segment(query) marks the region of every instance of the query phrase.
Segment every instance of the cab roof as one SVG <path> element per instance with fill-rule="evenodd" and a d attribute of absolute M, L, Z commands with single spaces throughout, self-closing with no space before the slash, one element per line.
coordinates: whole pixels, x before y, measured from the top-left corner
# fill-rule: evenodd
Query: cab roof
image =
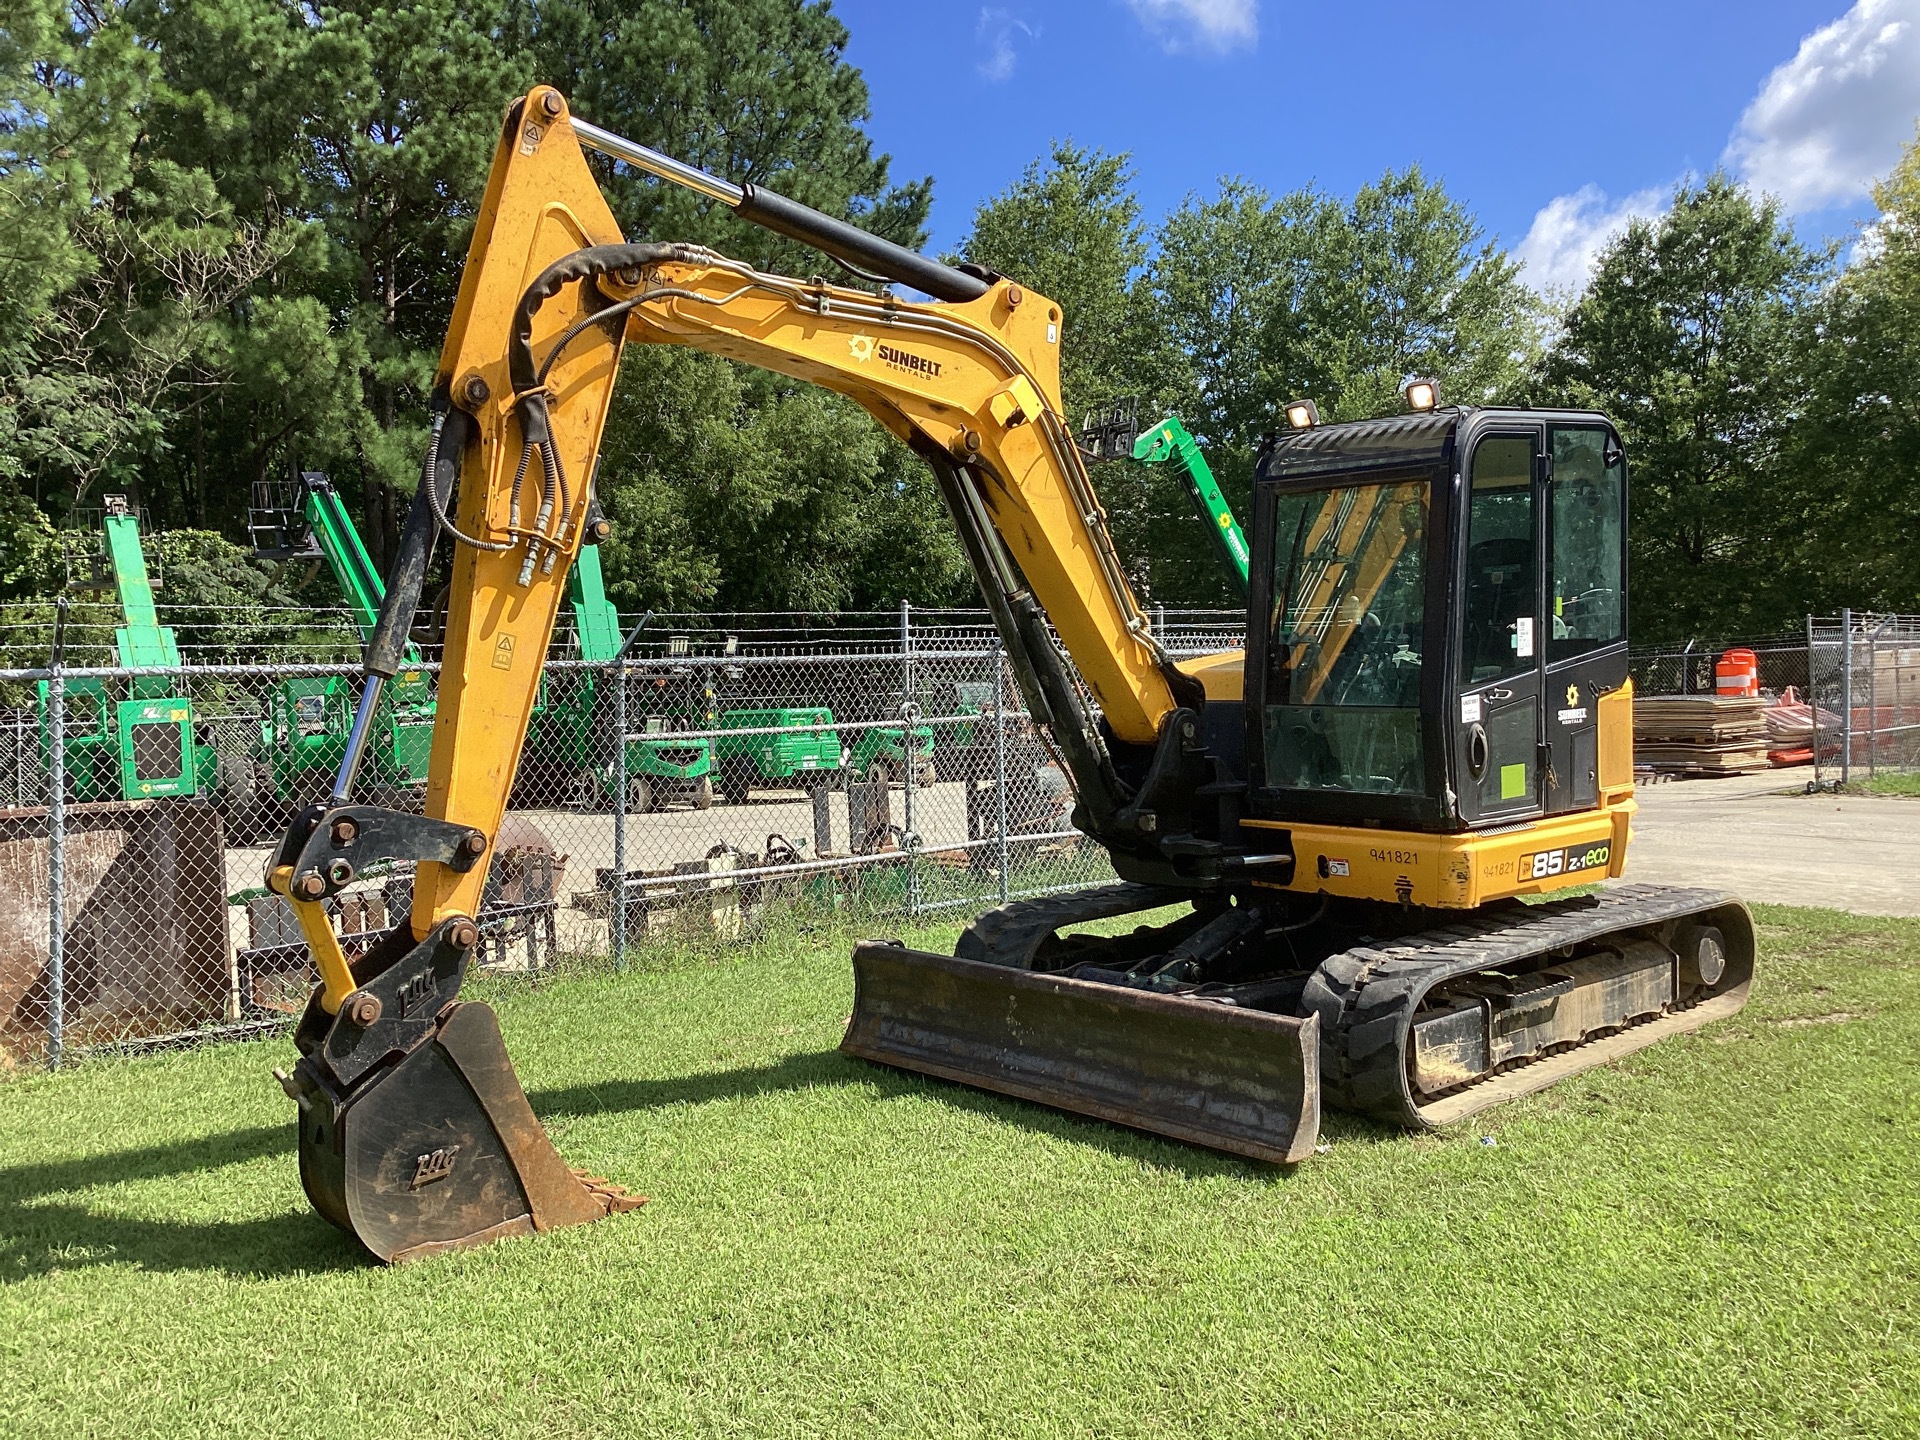
<path fill-rule="evenodd" d="M 1299 429 L 1288 429 L 1272 437 L 1258 456 L 1255 479 L 1268 482 L 1312 478 L 1332 473 L 1379 468 L 1423 468 L 1450 462 L 1452 447 L 1462 427 L 1514 421 L 1611 424 L 1604 415 L 1589 411 L 1495 407 L 1451 406 L 1429 411 Z"/>
<path fill-rule="evenodd" d="M 1445 407 L 1431 411 L 1397 415 L 1384 418 L 1285 430 L 1272 438 L 1259 457 L 1256 474 L 1260 480 L 1283 480 L 1357 468 L 1422 466 L 1439 463 L 1448 457 L 1455 431 L 1469 411 L 1464 407 Z"/>

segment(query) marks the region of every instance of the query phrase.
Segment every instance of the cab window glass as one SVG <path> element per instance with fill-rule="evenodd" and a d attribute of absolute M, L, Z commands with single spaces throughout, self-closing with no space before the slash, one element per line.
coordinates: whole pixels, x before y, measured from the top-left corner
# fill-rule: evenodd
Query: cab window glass
<path fill-rule="evenodd" d="M 1556 428 L 1552 433 L 1553 474 L 1550 510 L 1552 564 L 1550 661 L 1573 657 L 1617 642 L 1624 636 L 1624 460 L 1604 429 Z"/>
<path fill-rule="evenodd" d="M 1473 686 L 1526 670 L 1538 664 L 1535 607 L 1537 580 L 1535 560 L 1534 440 L 1528 436 L 1495 436 L 1482 440 L 1472 456 L 1467 526 L 1466 599 L 1461 672 L 1466 685 Z"/>
<path fill-rule="evenodd" d="M 1268 783 L 1276 787 L 1418 794 L 1425 784 L 1419 708 L 1429 497 L 1425 481 L 1402 481 L 1283 493 L 1276 500 L 1274 603 L 1270 617 L 1264 730 Z"/>

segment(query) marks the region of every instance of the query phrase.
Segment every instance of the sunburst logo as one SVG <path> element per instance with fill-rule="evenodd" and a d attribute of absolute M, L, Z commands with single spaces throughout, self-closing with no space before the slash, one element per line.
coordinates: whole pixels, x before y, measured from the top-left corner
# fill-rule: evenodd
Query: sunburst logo
<path fill-rule="evenodd" d="M 874 351 L 874 341 L 871 337 L 864 335 L 856 335 L 850 339 L 849 344 L 851 356 L 856 361 L 864 363 L 872 359 Z"/>
<path fill-rule="evenodd" d="M 1566 705 L 1570 708 L 1578 706 L 1580 697 L 1580 692 L 1577 684 L 1569 684 L 1566 691 Z"/>

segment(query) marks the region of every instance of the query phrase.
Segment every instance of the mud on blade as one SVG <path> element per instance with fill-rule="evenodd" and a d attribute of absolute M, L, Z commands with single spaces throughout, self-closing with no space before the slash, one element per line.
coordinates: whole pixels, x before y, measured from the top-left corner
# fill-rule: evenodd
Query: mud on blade
<path fill-rule="evenodd" d="M 1304 1019 L 990 964 L 875 942 L 862 942 L 854 949 L 855 1004 L 841 1050 L 861 1058 L 993 1091 L 1262 1161 L 1293 1164 L 1313 1152 L 1319 1124 L 1318 1018 Z"/>

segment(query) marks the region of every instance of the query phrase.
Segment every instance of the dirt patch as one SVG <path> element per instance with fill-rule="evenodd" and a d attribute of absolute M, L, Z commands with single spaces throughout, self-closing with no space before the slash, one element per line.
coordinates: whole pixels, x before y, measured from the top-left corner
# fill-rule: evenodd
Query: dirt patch
<path fill-rule="evenodd" d="M 1823 1015 L 1785 1018 L 1768 1022 L 1780 1028 L 1791 1028 L 1844 1023 L 1865 1017 L 1863 1012 L 1835 1011 Z"/>

